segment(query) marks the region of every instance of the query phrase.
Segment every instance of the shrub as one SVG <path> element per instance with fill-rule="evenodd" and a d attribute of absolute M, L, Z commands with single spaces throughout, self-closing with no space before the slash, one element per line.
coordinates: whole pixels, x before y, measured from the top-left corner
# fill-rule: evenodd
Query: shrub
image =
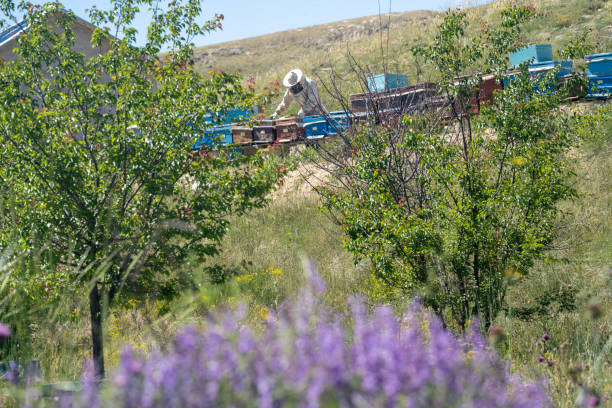
<path fill-rule="evenodd" d="M 513 274 L 526 275 L 536 260 L 542 258 L 553 242 L 559 202 L 573 199 L 572 174 L 565 157 L 573 142 L 574 115 L 560 108 L 569 88 L 557 89 L 556 71 L 538 77 L 530 74 L 525 63 L 517 72 L 509 74 L 508 52 L 520 46 L 520 25 L 534 17 L 536 11 L 527 5 L 501 10 L 501 25 L 483 28 L 481 37 L 472 40 L 465 34 L 470 28 L 465 12 L 451 10 L 444 17 L 437 33 L 428 45 L 412 48 L 414 55 L 427 61 L 440 78 L 436 96 L 418 103 L 408 102 L 394 111 L 376 107 L 376 100 L 367 102 L 369 117 L 342 135 L 347 155 L 321 153 L 331 169 L 331 181 L 320 190 L 325 207 L 345 231 L 345 247 L 358 259 L 368 259 L 374 264 L 376 276 L 387 285 L 411 296 L 418 295 L 441 316 L 450 317 L 447 322 L 462 330 L 471 316 L 478 315 L 487 329 L 505 305 L 507 277 Z M 475 97 L 483 79 L 476 72 L 491 72 L 501 89 L 494 91 L 493 101 Z M 578 44 L 572 44 L 573 51 L 583 50 Z"/>

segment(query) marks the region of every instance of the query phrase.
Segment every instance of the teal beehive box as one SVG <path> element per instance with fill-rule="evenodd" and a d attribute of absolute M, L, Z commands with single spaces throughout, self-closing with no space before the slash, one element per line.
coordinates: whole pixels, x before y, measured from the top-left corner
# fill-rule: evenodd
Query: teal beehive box
<path fill-rule="evenodd" d="M 587 63 L 588 69 L 587 74 L 590 76 L 612 76 L 612 53 L 605 53 L 601 54 L 588 55 L 584 57 Z"/>
<path fill-rule="evenodd" d="M 524 62 L 528 61 L 534 64 L 546 62 L 553 60 L 552 46 L 549 44 L 541 44 L 537 45 L 533 45 L 526 47 L 520 49 L 509 54 L 510 60 L 510 64 L 513 66 L 517 66 Z"/>
<path fill-rule="evenodd" d="M 368 87 L 371 92 L 382 92 L 398 88 L 407 86 L 408 84 L 407 75 L 397 74 L 391 74 L 385 73 L 368 77 Z"/>

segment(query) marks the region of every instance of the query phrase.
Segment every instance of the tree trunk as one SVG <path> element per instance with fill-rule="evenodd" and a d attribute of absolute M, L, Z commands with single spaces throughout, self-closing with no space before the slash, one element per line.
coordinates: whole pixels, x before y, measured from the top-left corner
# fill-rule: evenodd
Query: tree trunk
<path fill-rule="evenodd" d="M 96 374 L 100 379 L 104 377 L 105 373 L 104 365 L 103 344 L 102 317 L 101 301 L 97 283 L 96 281 L 89 295 L 92 341 L 93 360 L 94 362 Z"/>

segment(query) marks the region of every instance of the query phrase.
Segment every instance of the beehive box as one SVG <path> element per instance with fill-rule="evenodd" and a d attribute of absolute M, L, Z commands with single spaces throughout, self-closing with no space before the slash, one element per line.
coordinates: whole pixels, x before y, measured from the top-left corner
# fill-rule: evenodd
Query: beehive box
<path fill-rule="evenodd" d="M 404 116 L 404 115 L 400 110 L 391 110 L 381 111 L 378 115 L 379 122 L 383 125 L 389 127 L 397 127 L 400 122 Z"/>
<path fill-rule="evenodd" d="M 253 126 L 253 141 L 256 143 L 273 143 L 276 137 L 276 133 L 275 126 L 263 125 Z"/>
<path fill-rule="evenodd" d="M 390 91 L 387 95 L 381 97 L 378 101 L 378 106 L 379 110 L 391 110 L 400 111 L 404 113 L 411 113 L 419 110 L 424 103 L 427 97 L 435 94 L 436 90 L 435 84 L 420 84 L 416 86 L 401 88 L 394 91 Z"/>
<path fill-rule="evenodd" d="M 309 115 L 311 116 L 306 116 L 303 118 L 303 122 L 304 124 L 314 122 L 326 121 L 325 115 Z"/>
<path fill-rule="evenodd" d="M 223 123 L 234 123 L 238 122 L 243 121 L 250 118 L 254 116 L 256 110 L 247 110 L 239 108 L 235 108 L 227 111 L 223 116 Z"/>
<path fill-rule="evenodd" d="M 287 116 L 279 118 L 274 121 L 276 125 L 283 124 L 300 122 L 300 120 L 297 116 L 293 115 L 294 116 Z"/>
<path fill-rule="evenodd" d="M 428 98 L 436 93 L 437 86 L 433 83 L 421 83 L 415 85 L 402 87 L 384 92 L 376 93 L 354 94 L 350 95 L 351 111 L 355 113 L 361 113 L 377 111 L 383 111 L 391 109 L 400 110 L 406 113 L 420 110 Z"/>
<path fill-rule="evenodd" d="M 204 137 L 202 137 L 196 136 L 195 139 L 194 143 L 191 146 L 191 150 L 193 151 L 197 151 L 201 149 L 203 147 L 204 143 Z"/>
<path fill-rule="evenodd" d="M 351 94 L 349 98 L 350 103 L 351 107 L 351 111 L 355 113 L 364 113 L 373 110 L 373 99 L 371 95 L 366 93 L 367 94 Z"/>
<path fill-rule="evenodd" d="M 321 138 L 327 136 L 328 132 L 328 125 L 327 121 L 323 120 L 324 121 L 310 122 L 304 124 L 305 137 L 308 139 L 316 139 Z"/>
<path fill-rule="evenodd" d="M 553 69 L 560 65 L 560 69 L 557 75 L 557 78 L 572 74 L 573 70 L 573 65 L 572 61 L 548 61 L 544 62 L 536 63 L 529 65 L 529 72 L 534 76 L 540 75 Z"/>
<path fill-rule="evenodd" d="M 565 77 L 571 75 L 573 71 L 573 63 L 570 61 L 552 61 L 536 64 L 529 65 L 529 72 L 534 82 L 534 88 L 539 92 L 547 94 L 555 92 Z M 544 76 L 556 67 L 560 67 L 559 71 L 556 74 L 556 80 L 554 83 L 546 84 L 542 83 L 545 81 Z"/>
<path fill-rule="evenodd" d="M 231 129 L 232 129 L 233 138 L 235 144 L 248 144 L 253 142 L 253 130 L 251 127 L 247 126 L 234 125 Z"/>
<path fill-rule="evenodd" d="M 612 76 L 612 53 L 606 53 L 602 54 L 598 54 L 584 56 L 588 67 L 587 74 L 591 76 Z"/>
<path fill-rule="evenodd" d="M 581 81 L 579 82 L 573 81 L 571 76 L 566 76 L 558 79 L 558 85 L 560 89 L 565 89 L 569 98 L 574 99 L 583 98 L 587 95 L 588 89 L 588 81 L 586 84 Z"/>
<path fill-rule="evenodd" d="M 478 95 L 478 99 L 479 105 L 488 104 L 492 104 L 494 96 L 494 92 L 502 89 L 501 84 L 493 74 L 488 74 L 486 75 L 482 75 L 481 78 L 482 80 L 479 89 Z"/>
<path fill-rule="evenodd" d="M 223 125 L 221 126 L 217 126 L 213 128 L 213 139 L 215 143 L 226 144 L 233 144 L 233 137 L 231 129 L 231 125 Z"/>
<path fill-rule="evenodd" d="M 343 133 L 351 126 L 351 117 L 345 112 L 340 113 L 330 113 L 328 120 L 328 135 Z"/>
<path fill-rule="evenodd" d="M 524 62 L 530 61 L 533 63 L 538 63 L 552 61 L 553 58 L 552 47 L 550 44 L 540 44 L 538 45 L 533 45 L 520 49 L 509 54 L 510 62 L 511 66 L 517 66 Z"/>
<path fill-rule="evenodd" d="M 278 123 L 276 126 L 276 132 L 277 140 L 281 143 L 289 142 L 301 139 L 303 139 L 305 136 L 304 128 L 296 122 L 286 122 L 282 123 Z"/>
<path fill-rule="evenodd" d="M 608 98 L 612 97 L 612 76 L 590 76 L 589 79 L 589 86 L 588 90 L 587 97 L 594 98 Z"/>
<path fill-rule="evenodd" d="M 352 116 L 352 122 L 356 124 L 367 121 L 369 117 L 367 113 L 353 113 Z"/>
<path fill-rule="evenodd" d="M 207 128 L 202 134 L 195 136 L 195 141 L 191 148 L 193 150 L 200 150 L 207 147 L 212 145 L 214 138 L 214 128 Z"/>
<path fill-rule="evenodd" d="M 465 94 L 464 93 L 465 100 L 461 103 L 459 100 L 455 99 L 452 104 L 447 104 L 445 107 L 444 116 L 447 120 L 455 115 L 464 116 L 468 113 L 475 114 L 479 114 L 481 106 L 493 103 L 494 91 L 502 89 L 501 85 L 494 74 L 484 74 L 480 76 L 480 84 Z M 455 84 L 458 85 L 462 78 L 455 78 Z"/>
<path fill-rule="evenodd" d="M 407 76 L 402 74 L 396 74 L 384 73 L 368 77 L 368 89 L 372 92 L 384 92 L 390 90 L 407 86 L 408 84 Z"/>

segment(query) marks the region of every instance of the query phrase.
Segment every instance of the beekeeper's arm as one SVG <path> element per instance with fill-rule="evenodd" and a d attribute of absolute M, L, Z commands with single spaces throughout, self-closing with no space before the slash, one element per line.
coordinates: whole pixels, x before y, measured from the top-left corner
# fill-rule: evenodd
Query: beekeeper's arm
<path fill-rule="evenodd" d="M 280 115 L 287 110 L 291 103 L 293 102 L 294 98 L 292 94 L 289 89 L 287 89 L 282 101 L 281 102 L 276 109 L 275 113 L 270 118 L 274 119 L 279 115 Z"/>

